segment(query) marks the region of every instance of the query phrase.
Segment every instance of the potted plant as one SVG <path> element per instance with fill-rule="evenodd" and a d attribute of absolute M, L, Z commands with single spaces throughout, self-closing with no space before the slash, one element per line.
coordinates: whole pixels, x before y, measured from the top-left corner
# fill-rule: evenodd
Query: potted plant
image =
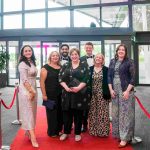
<path fill-rule="evenodd" d="M 0 47 L 0 87 L 5 87 L 7 84 L 7 62 L 9 59 L 9 55 L 4 46 L 2 44 Z"/>

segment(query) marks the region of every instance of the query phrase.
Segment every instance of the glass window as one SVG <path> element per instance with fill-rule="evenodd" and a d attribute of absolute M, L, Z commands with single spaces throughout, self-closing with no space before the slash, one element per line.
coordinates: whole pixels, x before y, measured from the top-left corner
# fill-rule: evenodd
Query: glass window
<path fill-rule="evenodd" d="M 70 6 L 70 0 L 58 0 L 56 1 L 52 0 L 48 0 L 48 8 L 59 7 Z"/>
<path fill-rule="evenodd" d="M 105 47 L 104 45 L 105 53 L 105 65 L 108 66 L 109 66 L 110 61 L 113 57 L 114 59 L 115 52 L 117 47 L 121 42 L 121 40 L 106 40 L 104 41 Z"/>
<path fill-rule="evenodd" d="M 72 0 L 72 5 L 86 5 L 95 4 L 99 4 L 101 2 L 98 0 L 87 0 L 89 1 L 85 0 Z"/>
<path fill-rule="evenodd" d="M 27 10 L 40 9 L 45 8 L 45 0 L 35 0 L 37 1 L 33 0 L 25 0 L 25 10 Z"/>
<path fill-rule="evenodd" d="M 4 19 L 3 26 L 4 29 L 18 29 L 22 28 L 22 15 L 20 14 L 16 14 L 14 15 L 4 15 Z M 15 21 L 16 20 L 18 21 Z"/>
<path fill-rule="evenodd" d="M 139 45 L 138 49 L 139 53 L 139 84 L 150 84 L 150 69 L 148 69 L 149 67 L 147 66 L 150 66 L 150 60 L 149 62 L 150 58 L 150 45 Z"/>
<path fill-rule="evenodd" d="M 101 0 L 101 3 L 110 3 L 123 2 L 127 2 L 129 0 Z"/>
<path fill-rule="evenodd" d="M 18 11 L 21 11 L 22 9 L 22 0 L 3 0 L 3 8 L 4 12 Z"/>
<path fill-rule="evenodd" d="M 135 31 L 150 31 L 150 18 L 149 20 L 150 16 L 150 4 L 145 4 L 143 5 L 134 5 L 133 8 L 133 17 L 134 15 L 133 20 L 133 27 Z"/>
<path fill-rule="evenodd" d="M 75 48 L 79 49 L 79 42 L 64 42 L 61 44 L 68 44 L 69 45 L 69 49 Z"/>
<path fill-rule="evenodd" d="M 9 41 L 8 44 L 8 50 L 10 57 L 8 65 L 9 69 L 8 67 L 9 72 L 8 77 L 9 75 L 9 85 L 15 85 L 16 81 L 17 82 L 19 83 L 19 79 L 17 71 L 18 61 L 17 62 L 18 58 L 19 49 L 18 51 L 19 42 L 17 41 Z"/>
<path fill-rule="evenodd" d="M 48 27 L 70 27 L 70 11 L 66 10 L 64 11 L 59 11 L 55 12 L 57 11 L 53 12 L 48 12 Z"/>
<path fill-rule="evenodd" d="M 59 43 L 49 42 L 44 42 L 42 46 L 44 47 L 42 47 L 43 57 L 43 65 L 45 65 L 48 61 L 49 56 L 52 51 L 56 51 L 59 52 Z"/>
<path fill-rule="evenodd" d="M 45 13 L 44 12 L 40 12 L 38 13 L 26 13 L 25 16 L 25 28 L 45 28 Z"/>
<path fill-rule="evenodd" d="M 99 27 L 100 13 L 100 9 L 98 8 L 85 8 L 83 9 L 78 9 L 74 10 L 74 27 L 90 27 L 92 22 L 94 25 L 95 23 L 95 27 Z"/>
<path fill-rule="evenodd" d="M 111 7 L 103 7 L 102 10 L 102 26 L 105 27 L 129 27 L 129 21 L 128 10 L 128 6 L 113 6 Z"/>
<path fill-rule="evenodd" d="M 101 41 L 89 41 L 92 42 L 94 47 L 93 54 L 101 53 Z M 85 55 L 86 55 L 86 51 L 85 51 L 84 47 L 87 42 L 90 42 L 88 41 L 81 41 L 80 44 L 80 55 L 81 57 Z"/>
<path fill-rule="evenodd" d="M 1 12 L 1 2 L 2 4 L 1 0 L 0 1 L 0 14 Z"/>
<path fill-rule="evenodd" d="M 0 31 L 1 29 L 1 15 L 0 17 Z"/>

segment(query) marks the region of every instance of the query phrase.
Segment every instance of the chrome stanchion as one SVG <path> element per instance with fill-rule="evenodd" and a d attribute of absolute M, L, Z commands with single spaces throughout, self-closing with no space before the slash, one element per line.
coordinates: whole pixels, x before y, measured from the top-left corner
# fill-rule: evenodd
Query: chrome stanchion
<path fill-rule="evenodd" d="M 16 104 L 17 116 L 17 120 L 15 120 L 11 123 L 13 124 L 16 125 L 21 125 L 21 123 L 19 111 L 19 103 L 18 94 L 18 90 L 19 86 L 17 82 L 15 84 L 15 88 L 17 89 L 16 98 Z"/>
<path fill-rule="evenodd" d="M 10 150 L 10 146 L 6 146 L 2 145 L 2 135 L 1 122 L 1 97 L 0 100 L 0 150 Z M 0 97 L 2 93 L 0 91 Z"/>

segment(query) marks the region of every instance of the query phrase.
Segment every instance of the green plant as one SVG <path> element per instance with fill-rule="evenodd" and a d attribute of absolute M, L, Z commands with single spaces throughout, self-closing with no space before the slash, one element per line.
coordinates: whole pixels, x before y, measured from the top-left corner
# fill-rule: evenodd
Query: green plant
<path fill-rule="evenodd" d="M 0 73 L 2 73 L 4 69 L 5 71 L 6 69 L 6 63 L 9 59 L 9 55 L 7 51 L 6 50 L 2 44 L 0 47 Z"/>

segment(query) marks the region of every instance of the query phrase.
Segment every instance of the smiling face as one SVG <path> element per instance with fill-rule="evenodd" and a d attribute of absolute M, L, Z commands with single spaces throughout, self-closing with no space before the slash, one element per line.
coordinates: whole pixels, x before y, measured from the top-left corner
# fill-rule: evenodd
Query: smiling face
<path fill-rule="evenodd" d="M 91 45 L 86 44 L 85 47 L 85 49 L 87 56 L 91 56 L 93 52 L 93 46 Z"/>
<path fill-rule="evenodd" d="M 70 57 L 73 63 L 74 62 L 78 62 L 79 60 L 79 53 L 78 55 L 77 51 L 73 50 L 75 51 L 73 51 L 70 53 Z"/>
<path fill-rule="evenodd" d="M 120 46 L 118 49 L 117 53 L 118 57 L 118 58 L 123 59 L 124 59 L 126 55 L 126 51 L 124 46 Z"/>
<path fill-rule="evenodd" d="M 104 63 L 104 56 L 101 54 L 97 54 L 94 59 L 94 63 L 96 64 L 100 64 L 103 65 Z"/>
<path fill-rule="evenodd" d="M 54 51 L 53 53 L 52 51 L 49 57 L 50 64 L 51 63 L 57 63 L 57 65 L 60 59 L 59 53 Z"/>
<path fill-rule="evenodd" d="M 23 56 L 27 58 L 28 59 L 30 59 L 33 53 L 31 47 L 27 46 L 25 48 L 24 46 L 23 52 Z"/>
<path fill-rule="evenodd" d="M 69 53 L 69 48 L 66 46 L 62 46 L 61 50 L 61 54 L 63 57 L 67 57 Z"/>

